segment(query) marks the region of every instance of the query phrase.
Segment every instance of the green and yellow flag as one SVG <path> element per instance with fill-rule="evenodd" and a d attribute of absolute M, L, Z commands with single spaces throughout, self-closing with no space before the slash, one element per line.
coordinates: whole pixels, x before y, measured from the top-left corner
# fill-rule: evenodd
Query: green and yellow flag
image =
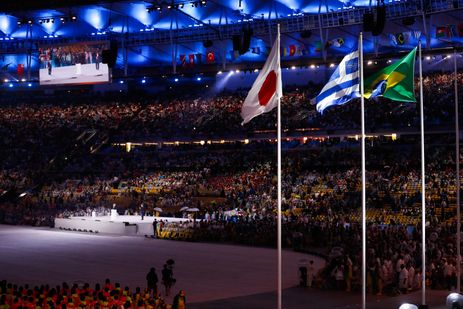
<path fill-rule="evenodd" d="M 397 101 L 408 102 L 416 102 L 414 91 L 414 68 L 416 51 L 416 47 L 410 53 L 400 60 L 365 79 L 364 84 L 365 89 L 364 93 L 364 97 L 368 99 L 381 96 Z"/>

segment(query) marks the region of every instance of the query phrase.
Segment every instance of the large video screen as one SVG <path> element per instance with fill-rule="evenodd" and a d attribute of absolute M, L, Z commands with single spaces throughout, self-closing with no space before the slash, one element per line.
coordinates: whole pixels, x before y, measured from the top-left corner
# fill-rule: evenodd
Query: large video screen
<path fill-rule="evenodd" d="M 40 68 L 39 77 L 40 85 L 58 85 L 81 84 L 91 84 L 106 83 L 110 82 L 110 74 L 108 65 L 102 63 L 102 51 L 109 48 L 109 42 L 85 42 L 77 43 L 54 45 L 40 46 L 39 51 L 39 56 Z"/>

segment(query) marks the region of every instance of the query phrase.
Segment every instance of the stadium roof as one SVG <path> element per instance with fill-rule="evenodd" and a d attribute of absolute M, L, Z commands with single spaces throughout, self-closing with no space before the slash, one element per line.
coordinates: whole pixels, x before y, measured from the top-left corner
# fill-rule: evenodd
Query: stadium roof
<path fill-rule="evenodd" d="M 181 55 L 194 55 L 195 61 L 206 65 L 206 53 L 213 52 L 215 64 L 263 62 L 274 37 L 277 22 L 282 26 L 282 60 L 304 63 L 305 59 L 322 59 L 338 57 L 353 49 L 362 26 L 364 13 L 375 10 L 376 1 L 364 0 L 251 0 L 239 0 L 111 1 L 73 0 L 69 1 L 51 0 L 8 1 L 2 5 L 0 19 L 0 53 L 20 55 L 28 52 L 31 42 L 34 52 L 40 45 L 65 43 L 75 41 L 117 40 L 119 44 L 118 67 L 123 66 L 125 57 L 129 67 L 155 67 L 171 65 L 174 57 L 176 63 L 181 65 Z M 367 53 L 391 54 L 412 49 L 421 38 L 425 47 L 438 48 L 452 46 L 460 46 L 463 42 L 463 27 L 460 23 L 463 0 L 448 1 L 444 0 L 425 1 L 427 7 L 421 7 L 421 1 L 385 0 L 387 18 L 384 32 L 378 37 L 366 34 L 364 48 Z M 250 27 L 253 31 L 249 51 L 240 57 L 233 52 L 232 37 Z M 36 65 L 38 55 L 34 54 L 32 62 Z M 213 44 L 205 48 L 206 41 Z M 122 49 L 127 47 L 127 55 Z M 18 63 L 26 61 L 19 58 Z"/>

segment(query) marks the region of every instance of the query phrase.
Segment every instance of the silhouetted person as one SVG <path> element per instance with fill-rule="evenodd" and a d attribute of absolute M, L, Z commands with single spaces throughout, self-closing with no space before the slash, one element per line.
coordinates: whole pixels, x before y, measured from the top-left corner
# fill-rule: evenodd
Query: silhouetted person
<path fill-rule="evenodd" d="M 147 284 L 147 285 L 149 292 L 153 291 L 153 295 L 154 297 L 157 293 L 157 289 L 158 277 L 157 275 L 154 267 L 152 267 L 146 276 Z"/>

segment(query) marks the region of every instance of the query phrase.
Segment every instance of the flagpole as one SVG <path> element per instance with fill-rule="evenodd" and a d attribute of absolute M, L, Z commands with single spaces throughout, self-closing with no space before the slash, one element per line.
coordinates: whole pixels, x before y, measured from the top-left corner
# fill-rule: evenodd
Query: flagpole
<path fill-rule="evenodd" d="M 461 287 L 461 224 L 460 201 L 460 153 L 459 146 L 460 148 L 459 137 L 459 110 L 458 103 L 459 105 L 458 94 L 458 87 L 457 64 L 457 54 L 455 49 L 454 52 L 454 79 L 455 101 L 455 121 L 456 143 L 456 196 L 457 218 L 457 245 L 457 292 L 460 293 Z"/>
<path fill-rule="evenodd" d="M 282 200 L 281 191 L 282 193 L 281 174 L 281 99 L 279 96 L 277 106 L 277 141 L 278 145 L 277 154 L 277 168 L 278 194 L 277 217 L 277 229 L 278 265 L 278 309 L 282 309 L 282 211 L 281 206 Z M 278 24 L 277 29 L 277 41 L 280 37 L 280 24 Z M 280 48 L 278 43 L 278 57 L 279 55 L 279 48 Z"/>
<path fill-rule="evenodd" d="M 361 141 L 362 179 L 362 308 L 365 309 L 366 307 L 366 179 L 365 156 L 365 118 L 364 95 L 363 70 L 363 34 L 364 33 L 360 32 L 359 41 L 359 55 L 360 77 L 360 86 L 361 108 Z"/>
<path fill-rule="evenodd" d="M 420 116 L 421 138 L 421 182 L 422 192 L 421 196 L 422 202 L 421 219 L 422 227 L 421 225 L 422 233 L 422 284 L 421 282 L 422 287 L 421 304 L 420 308 L 427 308 L 426 303 L 426 206 L 425 193 L 426 193 L 425 170 L 425 155 L 424 142 L 425 144 L 424 135 L 424 116 L 423 89 L 422 66 L 422 55 L 421 40 L 419 40 L 419 71 L 420 93 Z"/>

